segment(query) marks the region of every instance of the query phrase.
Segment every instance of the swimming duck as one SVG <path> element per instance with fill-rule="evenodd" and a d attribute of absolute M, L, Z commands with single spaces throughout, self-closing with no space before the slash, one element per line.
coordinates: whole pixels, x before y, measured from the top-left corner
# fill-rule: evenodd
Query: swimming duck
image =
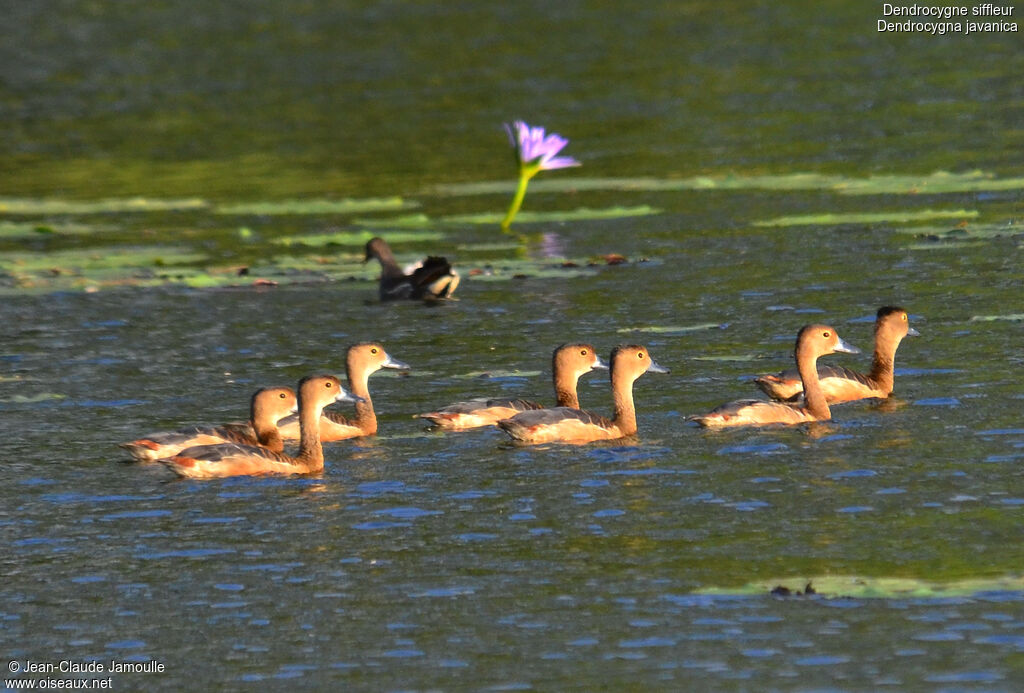
<path fill-rule="evenodd" d="M 481 398 L 453 404 L 439 410 L 417 415 L 431 421 L 434 425 L 447 430 L 464 430 L 497 424 L 500 420 L 509 418 L 523 411 L 543 409 L 543 405 L 525 399 Z M 582 343 L 571 343 L 558 346 L 552 354 L 552 370 L 554 387 L 557 407 L 579 408 L 577 385 L 579 377 L 593 369 L 608 369 L 607 365 L 600 358 L 591 345 Z"/>
<path fill-rule="evenodd" d="M 368 377 L 382 368 L 408 370 L 410 366 L 393 358 L 386 352 L 381 344 L 376 342 L 367 342 L 354 345 L 348 349 L 346 357 L 346 370 L 348 383 L 351 393 L 363 399 L 355 404 L 356 416 L 350 420 L 339 412 L 324 411 L 320 419 L 320 439 L 325 442 L 335 441 L 376 434 L 377 430 L 377 420 L 368 388 Z M 292 415 L 279 422 L 278 427 L 284 440 L 292 440 L 300 438 L 299 415 Z"/>
<path fill-rule="evenodd" d="M 398 265 L 390 247 L 382 238 L 376 237 L 367 242 L 365 249 L 365 262 L 375 257 L 379 260 L 382 270 L 379 286 L 379 296 L 381 301 L 405 299 L 423 300 L 434 300 L 451 297 L 461 278 L 444 257 L 429 256 L 418 265 L 410 274 L 406 274 Z"/>
<path fill-rule="evenodd" d="M 754 425 L 777 423 L 790 424 L 830 420 L 831 414 L 828 404 L 820 385 L 816 363 L 818 357 L 836 352 L 859 353 L 858 349 L 850 345 L 840 338 L 833 327 L 813 323 L 803 327 L 797 336 L 795 354 L 798 370 L 803 382 L 804 407 L 792 404 L 749 399 L 733 401 L 719 406 L 708 414 L 688 417 L 703 427 L 716 427 Z"/>
<path fill-rule="evenodd" d="M 636 434 L 637 427 L 632 388 L 636 379 L 646 372 L 665 373 L 670 372 L 656 363 L 650 356 L 646 348 L 638 345 L 620 345 L 613 350 L 609 360 L 614 409 L 614 418 L 610 419 L 577 408 L 563 407 L 525 411 L 498 422 L 498 426 L 516 441 L 534 444 L 553 442 L 585 443 L 600 440 L 616 439 Z"/>
<path fill-rule="evenodd" d="M 196 446 L 231 442 L 249 445 L 261 445 L 277 452 L 283 451 L 283 440 L 278 428 L 278 421 L 296 410 L 296 396 L 293 390 L 287 387 L 266 387 L 258 390 L 252 395 L 250 405 L 250 419 L 245 431 L 227 426 L 198 426 L 170 432 L 155 433 L 136 440 L 118 444 L 139 461 L 153 461 L 173 456 L 185 448 Z"/>
<path fill-rule="evenodd" d="M 318 423 L 324 407 L 336 401 L 357 401 L 361 399 L 345 391 L 337 377 L 326 375 L 304 377 L 299 383 L 297 389 L 301 432 L 299 452 L 293 456 L 259 447 L 230 443 L 191 447 L 170 458 L 160 461 L 181 476 L 193 478 L 216 478 L 246 475 L 279 474 L 306 474 L 322 470 L 324 461 Z"/>
<path fill-rule="evenodd" d="M 902 339 L 906 336 L 919 336 L 919 332 L 910 326 L 906 309 L 894 306 L 886 306 L 878 309 L 874 330 L 874 351 L 871 370 L 867 375 L 839 366 L 818 365 L 818 377 L 826 399 L 830 404 L 867 398 L 886 398 L 892 393 L 894 385 L 894 357 Z M 757 387 L 774 399 L 789 401 L 796 400 L 803 390 L 798 370 L 791 369 L 775 375 L 763 375 L 754 380 Z"/>

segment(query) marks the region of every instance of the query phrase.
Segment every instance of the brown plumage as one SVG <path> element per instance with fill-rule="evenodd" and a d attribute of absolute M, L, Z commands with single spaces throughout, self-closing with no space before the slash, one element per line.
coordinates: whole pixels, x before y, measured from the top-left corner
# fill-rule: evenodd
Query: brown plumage
<path fill-rule="evenodd" d="M 433 412 L 418 414 L 419 418 L 427 419 L 440 428 L 456 431 L 494 425 L 500 420 L 509 418 L 523 411 L 542 409 L 543 405 L 529 400 L 514 398 L 499 398 L 485 399 L 481 398 L 453 404 Z M 580 343 L 563 344 L 555 349 L 552 356 L 552 374 L 557 406 L 579 408 L 577 389 L 579 377 L 593 369 L 605 369 L 609 367 L 600 359 L 591 345 Z"/>
<path fill-rule="evenodd" d="M 322 375 L 303 378 L 297 387 L 301 434 L 299 452 L 293 456 L 259 447 L 230 443 L 192 447 L 181 451 L 178 455 L 160 461 L 181 476 L 193 478 L 215 478 L 246 475 L 279 474 L 304 474 L 321 471 L 324 461 L 318 423 L 324 406 L 336 401 L 356 401 L 356 397 L 345 391 L 335 376 Z"/>
<path fill-rule="evenodd" d="M 645 347 L 637 345 L 622 345 L 614 349 L 609 360 L 614 409 L 614 417 L 610 419 L 576 408 L 560 407 L 527 411 L 498 422 L 498 426 L 517 442 L 536 444 L 550 442 L 586 443 L 598 440 L 614 439 L 634 435 L 637 430 L 636 416 L 632 388 L 636 379 L 646 372 L 667 373 L 667 369 L 663 368 L 653 361 Z"/>
<path fill-rule="evenodd" d="M 901 307 L 888 306 L 878 309 L 874 329 L 874 351 L 871 369 L 866 375 L 840 366 L 818 365 L 818 377 L 826 399 L 830 404 L 867 398 L 886 398 L 892 393 L 894 386 L 894 361 L 896 352 L 903 338 L 907 336 L 919 336 L 919 332 L 910 326 L 907 312 Z M 775 400 L 792 401 L 798 399 L 803 390 L 798 370 L 790 369 L 776 375 L 765 375 L 757 378 L 754 384 Z"/>
<path fill-rule="evenodd" d="M 368 377 L 382 368 L 408 370 L 408 365 L 391 357 L 378 342 L 367 342 L 354 345 L 347 350 L 346 359 L 346 372 L 349 388 L 352 394 L 363 399 L 355 404 L 355 418 L 346 418 L 342 413 L 331 411 L 324 411 L 320 419 L 320 436 L 322 441 L 327 442 L 372 435 L 377 432 L 377 420 L 368 388 Z M 278 427 L 284 440 L 296 440 L 300 437 L 299 415 L 291 415 L 279 422 Z"/>
<path fill-rule="evenodd" d="M 398 264 L 390 247 L 382 238 L 376 237 L 367 242 L 365 249 L 365 262 L 375 257 L 380 263 L 382 271 L 379 286 L 379 297 L 381 301 L 408 299 L 417 300 L 435 300 L 451 297 L 461 279 L 445 257 L 429 256 L 424 260 L 410 273 L 406 274 Z"/>
<path fill-rule="evenodd" d="M 236 443 L 248 445 L 261 445 L 277 452 L 283 451 L 283 443 L 277 423 L 296 409 L 296 396 L 293 390 L 287 387 L 266 387 L 258 390 L 252 395 L 250 403 L 250 419 L 244 430 L 229 426 L 197 426 L 170 432 L 154 433 L 136 440 L 118 444 L 139 461 L 154 461 L 170 457 L 189 447 L 222 443 Z"/>
<path fill-rule="evenodd" d="M 818 379 L 817 362 L 818 357 L 836 352 L 859 353 L 859 350 L 843 341 L 832 327 L 821 325 L 807 325 L 800 330 L 796 341 L 795 354 L 798 370 L 803 382 L 804 406 L 750 399 L 733 401 L 720 406 L 705 415 L 687 417 L 705 427 L 716 427 L 758 425 L 774 423 L 791 424 L 831 419 L 831 413 Z"/>

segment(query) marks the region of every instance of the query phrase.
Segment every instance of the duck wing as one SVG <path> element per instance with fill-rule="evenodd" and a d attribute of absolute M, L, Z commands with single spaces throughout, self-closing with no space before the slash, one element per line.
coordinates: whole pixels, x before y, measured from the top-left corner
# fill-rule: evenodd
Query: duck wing
<path fill-rule="evenodd" d="M 434 425 L 451 430 L 462 430 L 494 425 L 499 421 L 516 415 L 521 412 L 541 409 L 542 405 L 532 401 L 515 398 L 511 399 L 499 398 L 488 399 L 480 398 L 450 405 L 435 411 L 417 415 L 431 421 Z"/>
<path fill-rule="evenodd" d="M 446 258 L 438 256 L 429 256 L 408 276 L 411 286 L 411 298 L 445 298 L 450 296 L 454 291 L 458 283 L 458 276 Z"/>

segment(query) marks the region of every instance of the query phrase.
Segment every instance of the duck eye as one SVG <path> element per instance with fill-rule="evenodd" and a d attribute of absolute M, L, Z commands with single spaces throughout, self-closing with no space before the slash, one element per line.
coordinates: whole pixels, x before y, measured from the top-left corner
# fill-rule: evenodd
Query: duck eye
<path fill-rule="evenodd" d="M 280 393 L 279 396 L 280 398 L 284 399 L 286 398 L 286 394 L 284 393 Z"/>
<path fill-rule="evenodd" d="M 589 352 L 585 349 L 582 349 L 580 353 L 582 356 L 586 356 L 588 353 Z"/>
<path fill-rule="evenodd" d="M 902 316 L 902 320 L 905 321 L 909 320 L 908 319 L 907 313 L 906 315 L 905 312 Z"/>
<path fill-rule="evenodd" d="M 642 352 L 640 352 L 636 355 L 639 357 L 637 358 L 642 360 L 644 357 L 644 353 Z"/>
<path fill-rule="evenodd" d="M 330 382 L 326 382 L 325 385 L 326 388 L 330 388 L 334 385 Z"/>
<path fill-rule="evenodd" d="M 372 354 L 376 354 L 378 353 L 378 349 L 376 348 L 372 348 L 371 351 Z"/>
<path fill-rule="evenodd" d="M 832 334 L 828 331 L 826 331 L 822 333 L 824 338 L 829 338 L 831 335 Z"/>

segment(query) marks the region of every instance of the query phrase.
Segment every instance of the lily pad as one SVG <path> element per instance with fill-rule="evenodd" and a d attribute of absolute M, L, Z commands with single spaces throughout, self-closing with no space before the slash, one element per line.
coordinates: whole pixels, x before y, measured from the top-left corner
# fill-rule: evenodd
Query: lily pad
<path fill-rule="evenodd" d="M 892 223 L 908 223 L 938 219 L 955 219 L 959 220 L 978 217 L 979 212 L 971 210 L 922 210 L 920 211 L 900 211 L 865 213 L 830 213 L 806 215 L 786 216 L 773 219 L 753 222 L 753 226 L 766 227 L 777 227 L 811 225 L 836 225 Z"/>
<path fill-rule="evenodd" d="M 771 174 L 733 174 L 698 176 L 683 178 L 583 178 L 562 177 L 531 182 L 530 193 L 557 193 L 602 190 L 637 191 L 732 190 L 765 190 L 786 191 L 809 190 L 830 190 L 843 195 L 892 194 L 930 194 L 964 192 L 1018 190 L 1024 189 L 1024 177 L 1000 178 L 991 173 L 976 170 L 958 173 L 940 171 L 923 175 L 894 174 L 855 178 L 845 176 L 813 173 Z M 511 194 L 515 188 L 515 180 L 438 185 L 431 189 L 434 194 L 457 196 L 493 194 Z"/>
<path fill-rule="evenodd" d="M 986 245 L 984 241 L 956 241 L 954 242 L 936 242 L 911 244 L 903 247 L 903 249 L 910 250 L 940 250 L 961 249 Z"/>
<path fill-rule="evenodd" d="M 952 227 L 946 226 L 903 227 L 896 230 L 900 233 L 911 234 L 939 241 L 965 241 L 1024 235 L 1024 221 L 1014 220 L 1008 220 L 1001 222 L 994 222 L 980 223 L 964 221 Z"/>
<path fill-rule="evenodd" d="M 361 247 L 378 234 L 368 231 L 341 231 L 329 233 L 300 235 L 275 238 L 272 243 L 287 246 L 301 245 L 311 247 L 321 247 L 333 245 Z M 393 245 L 401 243 L 439 240 L 443 238 L 444 234 L 437 232 L 422 231 L 424 232 L 395 232 L 386 234 L 388 242 Z"/>
<path fill-rule="evenodd" d="M 645 205 L 632 207 L 616 207 L 600 209 L 579 208 L 575 210 L 543 212 L 535 212 L 527 211 L 521 212 L 515 217 L 514 225 L 534 223 L 545 223 L 590 220 L 624 218 L 660 214 L 661 210 Z M 456 215 L 443 217 L 441 221 L 449 223 L 499 225 L 504 217 L 504 213 L 484 213 L 468 215 Z"/>
<path fill-rule="evenodd" d="M 41 215 L 118 213 L 179 211 L 204 209 L 209 206 L 206 201 L 198 198 L 178 199 L 156 199 L 137 197 L 135 198 L 119 198 L 90 201 L 74 201 L 54 199 L 20 198 L 0 198 L 0 215 Z"/>
<path fill-rule="evenodd" d="M 104 227 L 90 225 L 66 223 L 62 224 L 21 222 L 14 222 L 2 221 L 0 225 L 0 238 L 42 238 L 50 236 L 80 235 L 87 234 L 100 230 L 105 230 Z"/>
<path fill-rule="evenodd" d="M 186 264 L 200 262 L 206 259 L 206 254 L 190 252 L 171 247 L 100 247 L 84 250 L 70 250 L 43 252 L 0 252 L 0 268 L 13 272 L 52 271 L 56 269 L 104 269 L 138 267 L 157 267 L 178 264 Z"/>
<path fill-rule="evenodd" d="M 874 176 L 864 179 L 846 179 L 835 187 L 838 193 L 851 195 L 884 194 L 931 194 L 987 191 L 991 192 L 1024 189 L 1024 177 L 998 178 L 993 174 L 977 170 L 958 173 L 939 171 L 924 176 L 906 175 L 884 175 Z"/>
<path fill-rule="evenodd" d="M 1017 314 L 991 315 L 985 315 L 973 316 L 970 318 L 970 322 L 981 322 L 1004 321 L 1020 321 L 1024 320 L 1024 313 L 1019 313 Z"/>
<path fill-rule="evenodd" d="M 754 354 L 736 354 L 732 355 L 714 355 L 688 356 L 688 360 L 718 362 L 749 362 L 763 360 L 765 356 Z"/>
<path fill-rule="evenodd" d="M 643 326 L 620 328 L 616 331 L 619 333 L 626 333 L 633 332 L 657 334 L 669 336 L 673 336 L 714 329 L 721 329 L 727 326 L 721 323 L 703 323 L 701 324 L 682 326 Z"/>
<path fill-rule="evenodd" d="M 506 281 L 515 279 L 538 278 L 557 278 L 561 279 L 592 275 L 594 268 L 588 266 L 585 260 L 570 261 L 550 258 L 541 260 L 529 259 L 504 260 L 480 267 L 464 266 L 460 265 L 457 267 L 464 278 L 469 278 L 473 281 Z"/>
<path fill-rule="evenodd" d="M 350 199 L 333 200 L 325 199 L 311 199 L 307 200 L 295 199 L 275 201 L 248 202 L 218 205 L 212 212 L 223 215 L 313 215 L 362 213 L 383 210 L 405 209 L 417 206 L 415 202 L 405 200 L 400 197 L 390 197 L 386 198 Z"/>
<path fill-rule="evenodd" d="M 394 217 L 386 217 L 375 219 L 355 219 L 354 225 L 370 228 L 427 228 L 436 222 L 423 213 Z"/>
<path fill-rule="evenodd" d="M 455 379 L 491 379 L 514 378 L 530 378 L 540 376 L 542 371 L 529 371 L 507 370 L 496 369 L 484 371 L 474 371 L 453 376 L 451 377 Z"/>
<path fill-rule="evenodd" d="M 487 253 L 500 252 L 519 251 L 523 247 L 521 243 L 513 242 L 498 242 L 494 243 L 485 243 L 463 244 L 458 245 L 457 249 L 461 251 Z"/>
<path fill-rule="evenodd" d="M 67 398 L 66 394 L 45 392 L 32 395 L 16 395 L 6 398 L 0 398 L 0 403 L 22 404 L 43 402 L 48 401 L 59 401 Z"/>
<path fill-rule="evenodd" d="M 709 587 L 697 590 L 696 594 L 730 596 L 767 595 L 780 586 L 793 594 L 801 594 L 809 583 L 813 588 L 814 594 L 826 597 L 879 598 L 943 598 L 974 595 L 982 592 L 1001 591 L 1018 592 L 1024 590 L 1024 576 L 1008 576 L 992 578 L 981 578 L 944 582 L 899 578 L 848 576 L 820 576 L 808 578 L 787 578 L 750 583 L 736 588 Z"/>

